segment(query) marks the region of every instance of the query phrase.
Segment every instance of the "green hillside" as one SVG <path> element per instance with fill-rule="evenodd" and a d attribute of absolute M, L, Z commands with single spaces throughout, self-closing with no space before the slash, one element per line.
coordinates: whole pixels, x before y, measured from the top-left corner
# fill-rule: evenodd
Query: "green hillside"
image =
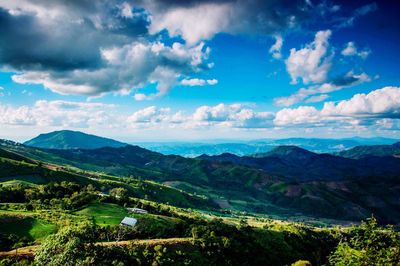
<path fill-rule="evenodd" d="M 359 221 L 374 214 L 384 223 L 400 223 L 400 210 L 397 198 L 399 191 L 398 180 L 400 169 L 399 158 L 370 157 L 357 160 L 324 154 L 317 154 L 292 146 L 279 147 L 260 157 L 242 157 L 226 154 L 220 156 L 204 157 L 192 159 L 171 155 L 167 156 L 135 146 L 128 146 L 117 148 L 108 147 L 92 150 L 83 149 L 61 150 L 38 149 L 19 145 L 4 145 L 3 148 L 15 154 L 54 164 L 62 165 L 58 170 L 65 173 L 65 169 L 76 169 L 82 176 L 82 171 L 93 172 L 105 177 L 97 181 L 96 186 L 103 186 L 106 193 L 117 186 L 126 189 L 130 196 L 139 197 L 191 208 L 220 208 L 230 211 L 252 212 L 273 215 L 284 218 L 299 219 L 304 216 L 310 217 Z M 28 166 L 27 174 L 34 174 Z M 161 182 L 169 186 L 161 186 Z M 278 184 L 281 189 L 277 189 Z"/>

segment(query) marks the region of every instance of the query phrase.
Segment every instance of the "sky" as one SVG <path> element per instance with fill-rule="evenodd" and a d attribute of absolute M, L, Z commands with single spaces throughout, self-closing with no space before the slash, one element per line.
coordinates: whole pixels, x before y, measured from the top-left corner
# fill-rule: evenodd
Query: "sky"
<path fill-rule="evenodd" d="M 400 50 L 398 46 L 400 34 L 399 4 L 393 1 L 239 0 L 68 0 L 0 0 L 0 138 L 24 141 L 41 133 L 65 129 L 76 130 L 127 141 L 177 141 L 303 137 L 338 138 L 355 136 L 400 138 Z"/>

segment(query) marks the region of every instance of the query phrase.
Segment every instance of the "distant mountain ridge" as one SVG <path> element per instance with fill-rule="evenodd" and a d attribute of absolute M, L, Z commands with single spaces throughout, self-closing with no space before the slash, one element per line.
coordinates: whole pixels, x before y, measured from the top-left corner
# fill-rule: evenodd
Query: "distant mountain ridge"
<path fill-rule="evenodd" d="M 357 146 L 353 148 L 336 153 L 336 155 L 338 155 L 342 157 L 355 159 L 359 159 L 371 156 L 400 156 L 400 142 L 397 142 L 391 145 L 369 145 Z"/>
<path fill-rule="evenodd" d="M 150 150 L 162 153 L 168 155 L 174 154 L 192 158 L 197 157 L 203 154 L 211 155 L 219 155 L 225 153 L 229 153 L 241 156 L 245 156 L 258 153 L 265 153 L 279 146 L 295 146 L 317 153 L 331 153 L 338 152 L 362 145 L 389 145 L 394 143 L 399 140 L 379 137 L 375 138 L 368 138 L 352 137 L 354 138 L 334 139 L 312 138 L 297 138 L 275 139 L 263 139 L 248 141 L 231 141 L 207 142 L 203 143 L 199 142 L 194 143 L 182 142 L 151 142 L 135 143 L 135 144 Z"/>
<path fill-rule="evenodd" d="M 128 144 L 124 143 L 111 139 L 97 136 L 77 131 L 65 130 L 56 131 L 40 135 L 23 143 L 25 145 L 39 148 L 54 149 L 96 149 L 106 147 L 113 147 L 115 148 L 127 146 Z"/>
<path fill-rule="evenodd" d="M 197 158 L 217 162 L 223 162 L 260 169 L 272 175 L 280 176 L 284 176 L 286 180 L 291 180 L 300 182 L 322 180 L 328 181 L 364 178 L 375 176 L 382 176 L 394 178 L 400 176 L 400 160 L 393 157 L 367 156 L 358 159 L 346 158 L 329 154 L 317 154 L 295 146 L 279 146 L 269 152 L 250 156 L 242 156 L 242 157 L 227 153 L 214 156 L 203 155 Z"/>

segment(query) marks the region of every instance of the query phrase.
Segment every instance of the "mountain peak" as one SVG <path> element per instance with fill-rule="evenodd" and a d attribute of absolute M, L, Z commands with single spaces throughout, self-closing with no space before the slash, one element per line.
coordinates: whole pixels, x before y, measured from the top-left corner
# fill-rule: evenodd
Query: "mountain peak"
<path fill-rule="evenodd" d="M 297 146 L 291 145 L 282 145 L 273 149 L 265 154 L 267 156 L 273 156 L 277 157 L 293 155 L 303 155 L 301 156 L 308 155 L 314 155 L 314 153 L 304 149 Z"/>
<path fill-rule="evenodd" d="M 55 131 L 48 133 L 41 134 L 33 139 L 29 140 L 24 143 L 25 145 L 30 146 L 41 148 L 56 149 L 93 149 L 105 147 L 123 147 L 129 145 L 112 139 L 97 136 L 78 131 L 66 130 L 61 130 L 59 131 Z"/>

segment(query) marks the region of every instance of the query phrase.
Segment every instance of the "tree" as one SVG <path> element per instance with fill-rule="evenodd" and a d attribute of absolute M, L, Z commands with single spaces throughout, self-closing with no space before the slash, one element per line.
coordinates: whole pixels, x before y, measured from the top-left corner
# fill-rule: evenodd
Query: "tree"
<path fill-rule="evenodd" d="M 93 251 L 95 250 L 94 247 L 91 228 L 90 226 L 82 226 L 74 228 L 68 227 L 56 234 L 49 237 L 40 247 L 35 256 L 35 265 L 86 265 L 94 256 Z"/>
<path fill-rule="evenodd" d="M 355 228 L 351 233 L 353 236 L 349 239 L 342 239 L 329 259 L 329 263 L 332 265 L 344 266 L 351 265 L 400 265 L 400 233 L 395 231 L 392 227 L 380 227 L 374 217 L 372 217 L 363 222 L 359 228 Z"/>
<path fill-rule="evenodd" d="M 117 188 L 115 188 L 111 189 L 110 194 L 112 196 L 116 198 L 121 200 L 122 201 L 128 199 L 128 193 L 127 189 L 119 187 Z"/>

